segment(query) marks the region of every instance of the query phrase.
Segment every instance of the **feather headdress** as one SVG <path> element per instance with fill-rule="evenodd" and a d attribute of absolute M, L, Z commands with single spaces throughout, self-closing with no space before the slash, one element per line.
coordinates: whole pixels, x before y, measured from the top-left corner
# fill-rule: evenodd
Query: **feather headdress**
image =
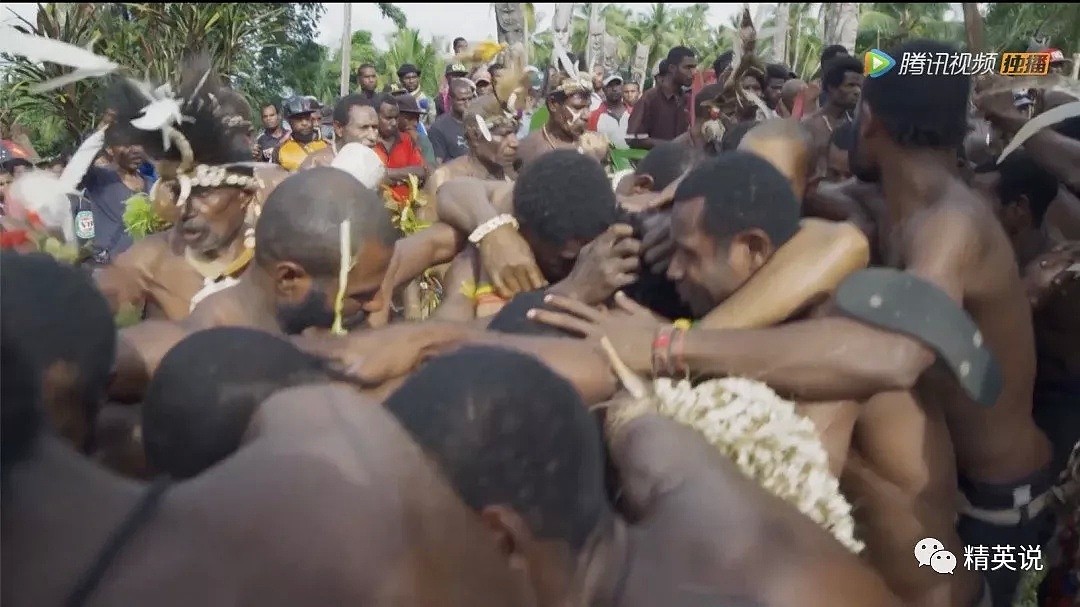
<path fill-rule="evenodd" d="M 488 40 L 479 42 L 470 42 L 465 51 L 456 54 L 449 63 L 461 63 L 471 67 L 488 66 L 492 64 L 499 54 L 505 51 L 509 48 L 507 44 Z"/>
<path fill-rule="evenodd" d="M 553 56 L 555 60 L 556 72 L 549 75 L 545 91 L 548 96 L 555 94 L 570 95 L 581 93 L 590 93 L 592 89 L 592 75 L 579 70 L 559 41 L 554 42 Z"/>
<path fill-rule="evenodd" d="M 170 82 L 153 88 L 151 84 L 131 79 L 119 79 L 110 89 L 108 96 L 110 107 L 116 111 L 116 124 L 105 133 L 114 142 L 142 145 L 148 155 L 158 160 L 163 182 L 177 181 L 181 190 L 174 203 L 181 207 L 194 187 L 236 187 L 253 190 L 260 187 L 253 169 L 261 163 L 250 162 L 251 109 L 243 97 L 227 86 L 215 72 L 206 54 L 199 54 L 187 61 L 179 76 L 175 95 Z"/>
<path fill-rule="evenodd" d="M 523 50 L 520 45 L 516 45 L 507 52 L 507 63 L 492 92 L 476 99 L 469 104 L 465 114 L 465 126 L 468 131 L 474 131 L 482 138 L 488 141 L 492 140 L 492 131 L 499 130 L 514 132 L 519 128 L 519 118 L 527 105 L 531 83 L 531 78 L 525 63 Z"/>

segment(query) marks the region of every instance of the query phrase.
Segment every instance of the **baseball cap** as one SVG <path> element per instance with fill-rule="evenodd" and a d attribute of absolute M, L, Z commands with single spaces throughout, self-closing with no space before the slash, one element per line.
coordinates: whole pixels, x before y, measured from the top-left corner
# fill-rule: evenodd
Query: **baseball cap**
<path fill-rule="evenodd" d="M 1063 63 L 1067 61 L 1065 57 L 1063 52 L 1059 49 L 1054 48 L 1050 48 L 1045 51 L 1050 54 L 1050 64 Z"/>
<path fill-rule="evenodd" d="M 415 97 L 409 94 L 394 95 L 399 111 L 403 113 L 410 114 L 422 115 L 426 113 L 420 106 Z"/>
<path fill-rule="evenodd" d="M 446 67 L 445 72 L 446 75 L 456 75 L 459 77 L 464 77 L 468 72 L 467 68 L 463 64 L 459 63 L 452 64 L 448 64 Z"/>
<path fill-rule="evenodd" d="M 319 108 L 317 104 L 313 102 L 313 98 L 309 97 L 301 97 L 297 96 L 285 100 L 283 104 L 283 112 L 286 118 L 289 118 L 300 115 L 313 112 Z"/>
<path fill-rule="evenodd" d="M 624 79 L 618 74 L 613 73 L 605 76 L 603 80 L 603 86 L 607 86 L 615 82 L 623 83 Z"/>

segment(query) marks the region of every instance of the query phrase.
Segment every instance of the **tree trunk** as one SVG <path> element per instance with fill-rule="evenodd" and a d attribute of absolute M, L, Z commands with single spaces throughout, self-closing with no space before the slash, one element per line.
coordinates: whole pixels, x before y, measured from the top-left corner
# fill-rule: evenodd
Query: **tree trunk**
<path fill-rule="evenodd" d="M 495 3 L 498 37 L 498 42 L 510 45 L 525 44 L 524 24 L 525 24 L 523 7 L 518 3 Z"/>
<path fill-rule="evenodd" d="M 772 54 L 774 61 L 783 63 L 789 65 L 787 51 L 787 38 L 789 26 L 789 21 L 790 3 L 778 3 L 776 6 L 776 11 L 774 19 L 772 38 Z"/>
<path fill-rule="evenodd" d="M 842 44 L 849 52 L 853 52 L 858 30 L 858 3 L 829 3 L 823 5 L 823 45 Z"/>
<path fill-rule="evenodd" d="M 351 21 L 352 7 L 351 3 L 344 3 L 344 29 L 341 41 L 341 59 L 339 89 L 340 98 L 349 95 L 349 78 L 351 71 Z"/>
<path fill-rule="evenodd" d="M 967 51 L 971 53 L 978 53 L 984 50 L 983 20 L 977 9 L 977 3 L 962 3 L 965 24 L 967 47 Z"/>

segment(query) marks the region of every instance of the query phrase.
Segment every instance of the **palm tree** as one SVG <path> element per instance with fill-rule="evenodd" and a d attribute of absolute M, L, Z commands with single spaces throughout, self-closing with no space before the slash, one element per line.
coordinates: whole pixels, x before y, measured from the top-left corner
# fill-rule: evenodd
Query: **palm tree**
<path fill-rule="evenodd" d="M 1026 51 L 1033 38 L 1045 39 L 1050 46 L 1073 52 L 1080 51 L 1077 40 L 1080 40 L 1080 5 L 1073 3 L 991 3 L 986 13 L 985 22 L 987 44 L 995 51 Z"/>
<path fill-rule="evenodd" d="M 439 50 L 444 43 L 441 38 L 436 37 L 432 42 L 426 42 L 421 36 L 419 30 L 407 28 L 388 35 L 389 49 L 377 57 L 375 64 L 382 83 L 398 83 L 396 71 L 400 66 L 407 63 L 415 65 L 421 73 L 421 89 L 429 94 L 439 89 L 439 78 L 442 74 L 445 63 L 441 57 Z"/>
<path fill-rule="evenodd" d="M 942 40 L 964 40 L 965 30 L 963 21 L 946 21 L 945 14 L 949 9 L 949 3 L 872 3 L 868 10 L 863 11 L 859 20 L 859 33 L 856 47 L 862 49 L 873 48 L 890 48 L 910 38 L 928 38 Z"/>

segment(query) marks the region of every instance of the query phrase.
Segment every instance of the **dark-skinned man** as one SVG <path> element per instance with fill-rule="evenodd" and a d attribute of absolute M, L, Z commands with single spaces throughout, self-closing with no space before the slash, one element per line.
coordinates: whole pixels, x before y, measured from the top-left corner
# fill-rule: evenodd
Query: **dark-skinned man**
<path fill-rule="evenodd" d="M 670 49 L 664 64 L 666 71 L 657 79 L 657 84 L 643 94 L 635 107 L 627 127 L 627 142 L 631 148 L 649 149 L 661 141 L 673 140 L 687 130 L 690 122 L 688 113 L 687 92 L 692 84 L 697 70 L 697 58 L 693 51 L 685 47 L 678 46 Z"/>
<path fill-rule="evenodd" d="M 317 109 L 308 97 L 292 97 L 283 104 L 284 113 L 291 127 L 291 131 L 288 137 L 275 149 L 272 157 L 273 161 L 289 171 L 297 171 L 308 155 L 328 147 L 328 143 L 320 138 L 318 129 L 312 115 Z"/>
<path fill-rule="evenodd" d="M 803 124 L 811 133 L 814 140 L 813 162 L 815 167 L 811 177 L 812 182 L 825 176 L 829 143 L 836 130 L 843 124 L 852 120 L 853 113 L 859 100 L 860 91 L 864 80 L 863 67 L 859 61 L 847 56 L 840 56 L 833 59 L 825 65 L 823 76 L 823 89 L 828 95 L 826 104 L 803 120 Z"/>
<path fill-rule="evenodd" d="M 946 414 L 966 502 L 961 508 L 960 535 L 970 545 L 1039 545 L 1049 535 L 1053 521 L 1046 494 L 1053 482 L 1050 443 L 1033 421 L 1031 393 L 1035 374 L 1034 338 L 1026 294 L 1007 237 L 989 207 L 957 175 L 956 151 L 967 132 L 968 76 L 911 76 L 893 72 L 869 81 L 857 114 L 851 169 L 859 179 L 880 180 L 889 217 L 881 244 L 883 261 L 935 286 L 970 315 L 979 329 L 973 342 L 986 345 L 1000 363 L 1003 384 L 994 406 L 987 408 L 973 402 L 954 377 L 931 366 L 937 357 L 922 341 L 839 317 L 815 319 L 757 331 L 688 331 L 684 359 L 698 374 L 752 376 L 779 390 L 809 399 L 865 398 L 889 391 L 912 390 L 921 401 L 941 408 Z M 653 330 L 632 330 L 624 325 L 606 330 L 621 355 L 636 356 L 635 368 L 647 369 Z M 1019 573 L 1002 570 L 986 572 L 995 604 L 1008 604 Z M 916 40 L 895 51 L 894 57 L 906 52 L 955 52 L 946 44 Z M 863 482 L 876 482 L 869 466 L 863 466 Z M 950 361 L 959 376 L 964 375 L 961 361 Z M 849 469 L 865 462 L 849 461 Z"/>

